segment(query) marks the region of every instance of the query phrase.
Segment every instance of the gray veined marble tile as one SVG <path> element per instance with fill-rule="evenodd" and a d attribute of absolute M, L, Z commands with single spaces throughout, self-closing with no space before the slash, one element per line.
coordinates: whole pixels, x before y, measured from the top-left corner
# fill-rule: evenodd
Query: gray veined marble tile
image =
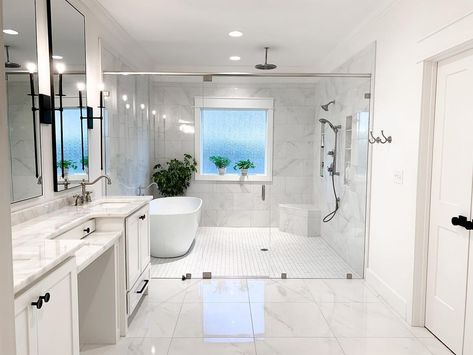
<path fill-rule="evenodd" d="M 253 331 L 251 319 L 250 308 L 248 303 L 184 303 L 181 310 L 174 334 L 176 338 L 188 337 L 207 338 L 249 338 L 253 337 Z"/>
<path fill-rule="evenodd" d="M 115 345 L 87 345 L 81 348 L 81 355 L 164 355 L 168 354 L 169 347 L 171 342 L 171 338 L 123 338 Z"/>
<path fill-rule="evenodd" d="M 139 308 L 130 325 L 128 331 L 128 337 L 172 337 L 174 331 L 174 327 L 177 321 L 181 308 L 181 304 L 175 303 L 163 303 L 159 304 L 143 303 Z"/>
<path fill-rule="evenodd" d="M 312 355 L 316 354 L 325 355 L 345 355 L 337 340 L 333 338 L 259 338 L 255 339 L 257 355 Z"/>
<path fill-rule="evenodd" d="M 380 337 L 388 338 L 403 337 L 407 338 L 414 337 L 413 333 L 409 329 L 397 316 L 382 303 L 321 303 L 320 307 L 333 333 L 338 337 L 382 338 Z"/>
<path fill-rule="evenodd" d="M 250 302 L 256 303 L 257 302 L 301 302 L 305 303 L 314 301 L 308 289 L 302 280 L 263 280 L 248 280 Z"/>
<path fill-rule="evenodd" d="M 341 345 L 346 355 L 377 355 L 381 354 L 386 355 L 432 355 L 417 339 L 407 338 L 390 339 L 382 338 L 366 338 L 364 339 L 339 339 Z"/>
<path fill-rule="evenodd" d="M 173 338 L 168 355 L 187 355 L 191 354 L 196 355 L 256 355 L 253 338 L 239 338 L 235 339 L 229 338 Z"/>
<path fill-rule="evenodd" d="M 251 311 L 255 336 L 260 337 L 276 338 L 281 337 L 334 337 L 328 325 L 318 307 L 315 303 L 251 303 Z"/>

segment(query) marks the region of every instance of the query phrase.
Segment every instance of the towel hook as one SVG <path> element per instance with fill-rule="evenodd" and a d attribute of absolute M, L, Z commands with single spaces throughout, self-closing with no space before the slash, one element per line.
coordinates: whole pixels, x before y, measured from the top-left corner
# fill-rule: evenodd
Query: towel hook
<path fill-rule="evenodd" d="M 386 137 L 383 130 L 381 130 L 381 135 L 383 136 L 384 140 L 385 141 L 381 141 L 380 139 L 380 143 L 383 144 L 388 143 L 392 143 L 392 136 Z"/>

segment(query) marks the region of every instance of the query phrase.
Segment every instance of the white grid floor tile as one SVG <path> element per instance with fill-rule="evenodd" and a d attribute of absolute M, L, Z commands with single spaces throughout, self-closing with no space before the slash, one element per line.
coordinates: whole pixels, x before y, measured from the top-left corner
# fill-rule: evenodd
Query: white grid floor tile
<path fill-rule="evenodd" d="M 152 258 L 151 274 L 153 278 L 178 278 L 187 273 L 191 273 L 193 278 L 201 278 L 203 272 L 212 272 L 212 277 L 238 277 L 242 278 L 261 277 L 279 278 L 282 272 L 287 273 L 289 278 L 345 278 L 348 272 L 355 278 L 360 277 L 350 267 L 321 237 L 306 237 L 279 231 L 277 228 L 244 228 L 200 227 L 197 233 L 195 243 L 190 252 L 185 256 L 171 259 L 157 258 Z M 268 251 L 261 251 L 262 248 L 268 248 Z"/>

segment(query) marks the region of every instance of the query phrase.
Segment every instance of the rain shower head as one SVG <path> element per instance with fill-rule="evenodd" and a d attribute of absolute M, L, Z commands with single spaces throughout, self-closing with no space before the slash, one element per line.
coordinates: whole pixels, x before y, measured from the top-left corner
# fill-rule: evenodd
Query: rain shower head
<path fill-rule="evenodd" d="M 272 70 L 277 68 L 277 65 L 268 63 L 267 60 L 269 47 L 265 47 L 265 63 L 263 64 L 259 64 L 255 65 L 255 68 L 261 70 Z"/>
<path fill-rule="evenodd" d="M 22 68 L 21 67 L 21 65 L 17 63 L 11 62 L 10 59 L 9 50 L 9 46 L 6 45 L 5 47 L 6 53 L 6 57 L 5 68 L 14 69 Z"/>
<path fill-rule="evenodd" d="M 321 108 L 325 111 L 329 111 L 329 107 L 331 104 L 335 104 L 335 100 L 333 100 L 328 103 L 324 105 L 321 105 Z"/>

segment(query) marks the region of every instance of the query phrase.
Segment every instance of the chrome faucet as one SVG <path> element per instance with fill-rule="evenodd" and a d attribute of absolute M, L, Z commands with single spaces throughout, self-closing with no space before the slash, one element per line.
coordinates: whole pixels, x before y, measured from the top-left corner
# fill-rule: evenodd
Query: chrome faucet
<path fill-rule="evenodd" d="M 156 185 L 157 188 L 158 186 L 156 182 L 154 182 L 150 183 L 147 187 L 141 187 L 141 184 L 138 188 L 138 196 L 144 196 L 144 193 L 143 195 L 142 190 L 146 190 L 145 191 L 149 188 L 154 185 Z"/>
<path fill-rule="evenodd" d="M 102 175 L 97 178 L 91 182 L 87 182 L 84 178 L 80 184 L 81 186 L 81 195 L 74 195 L 75 200 L 75 204 L 76 206 L 85 204 L 84 203 L 92 202 L 91 194 L 92 192 L 86 190 L 86 186 L 94 185 L 96 183 L 100 180 L 102 179 L 106 179 L 109 186 L 110 185 L 112 184 L 111 178 L 105 175 Z"/>

